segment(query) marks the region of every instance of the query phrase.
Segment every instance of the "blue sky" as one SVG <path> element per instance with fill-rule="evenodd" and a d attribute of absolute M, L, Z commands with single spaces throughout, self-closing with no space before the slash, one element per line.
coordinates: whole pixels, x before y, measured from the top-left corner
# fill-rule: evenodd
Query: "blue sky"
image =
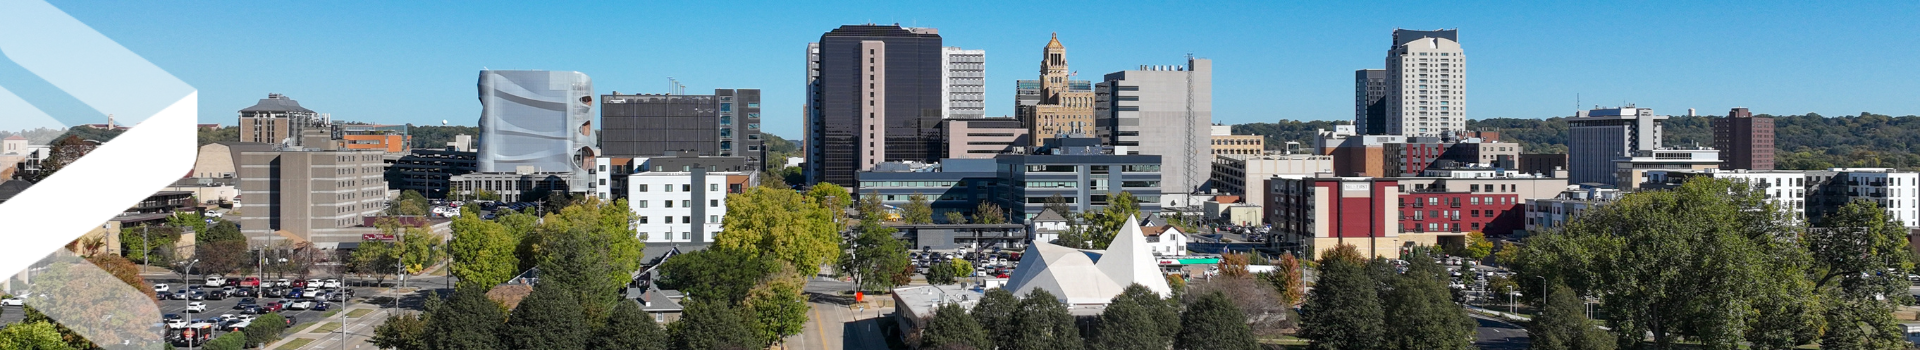
<path fill-rule="evenodd" d="M 1351 120 L 1353 69 L 1381 67 L 1392 29 L 1458 28 L 1468 56 L 1468 98 L 1475 119 L 1501 117 L 1537 118 L 1572 114 L 1578 96 L 1585 105 L 1635 103 L 1664 114 L 1683 114 L 1688 107 L 1713 115 L 1738 106 L 1769 114 L 1920 114 L 1920 20 L 1920 2 L 1723 1 L 1719 2 L 1396 2 L 1374 3 L 1266 1 L 1201 3 L 1172 1 L 872 2 L 608 2 L 326 1 L 306 2 L 50 0 L 55 5 L 199 89 L 202 122 L 234 123 L 235 111 L 270 93 L 283 93 L 337 119 L 389 123 L 474 125 L 479 113 L 475 84 L 480 68 L 578 70 L 592 76 L 597 92 L 660 93 L 668 76 L 679 79 L 692 92 L 722 88 L 761 88 L 768 131 L 790 138 L 799 136 L 805 44 L 841 24 L 888 23 L 938 28 L 947 45 L 988 50 L 988 115 L 1010 115 L 1014 79 L 1033 79 L 1048 33 L 1059 32 L 1073 69 L 1086 79 L 1144 64 L 1180 64 L 1187 53 L 1215 60 L 1215 122 L 1227 124 L 1283 120 Z"/>

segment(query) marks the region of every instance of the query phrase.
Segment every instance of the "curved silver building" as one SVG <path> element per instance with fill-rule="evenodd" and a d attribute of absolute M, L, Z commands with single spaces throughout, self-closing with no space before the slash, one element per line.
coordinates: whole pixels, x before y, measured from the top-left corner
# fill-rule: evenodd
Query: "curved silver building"
<path fill-rule="evenodd" d="M 571 173 L 569 180 L 587 181 L 587 170 L 600 151 L 595 147 L 597 137 L 591 111 L 594 105 L 591 81 L 584 73 L 568 71 L 513 70 L 482 70 L 478 82 L 479 96 L 483 109 L 480 121 L 477 171 L 502 173 L 524 171 L 547 173 Z"/>

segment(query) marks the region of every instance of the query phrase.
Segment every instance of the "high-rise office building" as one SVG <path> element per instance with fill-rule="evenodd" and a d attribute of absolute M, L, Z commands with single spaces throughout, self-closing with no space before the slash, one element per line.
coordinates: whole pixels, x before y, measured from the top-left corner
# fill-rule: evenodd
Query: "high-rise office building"
<path fill-rule="evenodd" d="M 1574 118 L 1568 119 L 1570 133 L 1568 163 L 1570 182 L 1574 184 L 1597 183 L 1613 185 L 1617 182 L 1615 160 L 1631 157 L 1638 151 L 1650 151 L 1660 148 L 1663 132 L 1661 121 L 1666 120 L 1667 116 L 1654 115 L 1651 109 L 1627 106 L 1616 108 L 1604 108 L 1578 112 Z"/>
<path fill-rule="evenodd" d="M 745 157 L 753 169 L 761 169 L 765 154 L 760 126 L 760 89 L 716 89 L 712 95 L 653 94 L 624 95 L 616 93 L 601 96 L 602 149 L 605 155 L 613 157 L 660 157 L 670 152 L 689 151 L 702 156 Z"/>
<path fill-rule="evenodd" d="M 945 154 L 939 128 L 944 107 L 942 103 L 942 40 L 936 29 L 867 24 L 842 26 L 821 36 L 818 42 L 809 45 L 807 116 L 808 137 L 806 171 L 809 183 L 827 182 L 853 188 L 857 172 L 887 161 L 935 161 Z"/>
<path fill-rule="evenodd" d="M 1393 32 L 1393 44 L 1386 57 L 1385 134 L 1429 136 L 1451 136 L 1452 132 L 1465 130 L 1466 115 L 1464 86 L 1465 78 L 1464 55 L 1455 30 L 1424 31 L 1397 29 Z"/>
<path fill-rule="evenodd" d="M 972 50 L 955 47 L 944 47 L 942 55 L 942 92 L 943 118 L 979 118 L 984 116 L 985 83 L 984 78 L 985 50 Z"/>
<path fill-rule="evenodd" d="M 1358 130 L 1366 135 L 1377 135 L 1386 134 L 1387 127 L 1384 97 L 1387 89 L 1386 80 L 1387 72 L 1383 69 L 1362 69 L 1355 72 L 1355 111 L 1354 124 Z"/>
<path fill-rule="evenodd" d="M 1040 81 L 1017 81 L 1021 93 L 1034 93 L 1038 96 L 1016 95 L 1016 114 L 1029 128 L 1029 134 L 1038 139 L 1047 139 L 1063 134 L 1075 134 L 1083 136 L 1095 136 L 1094 94 L 1088 81 L 1073 80 L 1065 55 L 1065 48 L 1054 35 L 1043 49 L 1043 59 L 1040 65 Z M 1025 89 L 1026 85 L 1037 85 L 1037 89 Z M 1030 106 L 1025 101 L 1033 101 Z"/>
<path fill-rule="evenodd" d="M 1189 57 L 1186 66 L 1143 66 L 1138 69 L 1107 74 L 1096 88 L 1096 112 L 1099 134 L 1116 148 L 1115 154 L 1161 155 L 1162 177 L 1160 204 L 1167 207 L 1199 206 L 1200 202 L 1188 195 L 1197 192 L 1208 182 L 1211 169 L 1211 60 Z"/>
<path fill-rule="evenodd" d="M 481 70 L 478 78 L 479 98 L 483 108 L 479 123 L 478 171 L 485 173 L 523 172 L 574 173 L 568 181 L 587 181 L 591 179 L 586 170 L 598 154 L 594 119 L 590 112 L 593 107 L 593 91 L 590 78 L 585 73 L 566 71 L 519 70 Z"/>
<path fill-rule="evenodd" d="M 293 136 L 299 134 L 300 127 L 304 125 L 323 124 L 314 122 L 319 119 L 319 114 L 302 106 L 296 101 L 281 94 L 271 93 L 267 98 L 261 99 L 254 105 L 240 110 L 238 122 L 240 142 L 278 144 L 298 140 Z"/>
<path fill-rule="evenodd" d="M 1713 128 L 1715 135 L 1715 147 L 1720 153 L 1720 157 L 1727 169 L 1766 170 L 1774 169 L 1774 120 L 1770 117 L 1755 117 L 1745 108 L 1733 108 L 1725 118 L 1713 118 Z"/>

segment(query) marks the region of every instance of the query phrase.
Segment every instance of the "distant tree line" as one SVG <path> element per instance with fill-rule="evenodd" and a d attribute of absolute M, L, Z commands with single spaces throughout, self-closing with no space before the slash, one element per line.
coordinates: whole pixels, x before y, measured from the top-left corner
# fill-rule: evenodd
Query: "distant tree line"
<path fill-rule="evenodd" d="M 1897 117 L 1863 112 L 1858 115 L 1829 117 L 1814 113 L 1799 115 L 1755 115 L 1759 117 L 1773 117 L 1775 122 L 1776 169 L 1822 169 L 1834 167 L 1861 167 L 1920 168 L 1920 153 L 1909 146 L 1920 143 L 1920 116 L 1909 115 Z M 1520 143 L 1526 153 L 1566 153 L 1569 134 L 1566 116 L 1540 119 L 1522 118 L 1497 118 L 1468 120 L 1468 130 L 1497 131 L 1503 141 Z M 1332 129 L 1334 125 L 1348 123 L 1343 121 L 1283 121 L 1275 123 L 1253 123 L 1233 125 L 1235 134 L 1265 135 L 1268 149 L 1277 149 L 1288 140 L 1311 144 L 1315 129 Z M 1711 116 L 1673 116 L 1665 122 L 1664 144 L 1674 146 L 1714 146 Z"/>

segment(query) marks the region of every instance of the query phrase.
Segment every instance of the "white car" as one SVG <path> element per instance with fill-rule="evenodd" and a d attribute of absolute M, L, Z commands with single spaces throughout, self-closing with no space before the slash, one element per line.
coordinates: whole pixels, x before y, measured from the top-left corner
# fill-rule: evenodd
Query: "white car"
<path fill-rule="evenodd" d="M 322 288 L 337 288 L 341 287 L 341 282 L 336 279 L 326 279 L 323 283 Z"/>
<path fill-rule="evenodd" d="M 290 287 L 291 285 L 290 280 L 282 278 L 274 282 L 273 286 L 280 287 Z"/>
<path fill-rule="evenodd" d="M 309 299 L 314 298 L 320 295 L 321 291 L 320 289 L 307 289 L 303 291 L 301 297 Z"/>
<path fill-rule="evenodd" d="M 184 328 L 188 325 L 188 321 L 184 319 L 173 319 L 169 320 L 166 320 L 166 324 L 167 328 L 172 329 L 180 329 Z"/>
<path fill-rule="evenodd" d="M 236 315 L 232 314 L 222 314 L 215 318 L 216 319 L 222 321 L 228 321 L 232 320 L 236 318 Z"/>
<path fill-rule="evenodd" d="M 243 314 L 235 317 L 242 322 L 250 322 L 256 319 L 256 315 L 252 315 Z"/>
<path fill-rule="evenodd" d="M 215 277 L 207 277 L 205 281 L 204 286 L 209 287 L 222 287 L 225 283 L 225 279 L 221 277 L 213 276 Z"/>
<path fill-rule="evenodd" d="M 305 281 L 305 287 L 309 289 L 313 289 L 322 288 L 324 284 L 321 279 L 309 279 Z"/>
<path fill-rule="evenodd" d="M 167 284 L 156 284 L 153 286 L 155 293 L 165 293 L 170 291 L 170 286 Z"/>
<path fill-rule="evenodd" d="M 289 310 L 305 310 L 310 308 L 314 305 L 312 301 L 301 300 L 303 301 L 297 301 L 287 305 L 285 308 Z"/>
<path fill-rule="evenodd" d="M 185 310 L 185 311 L 191 313 L 202 313 L 207 311 L 208 307 L 204 302 L 189 302 Z"/>
<path fill-rule="evenodd" d="M 24 306 L 24 299 L 17 297 L 12 298 L 0 299 L 0 306 Z"/>

